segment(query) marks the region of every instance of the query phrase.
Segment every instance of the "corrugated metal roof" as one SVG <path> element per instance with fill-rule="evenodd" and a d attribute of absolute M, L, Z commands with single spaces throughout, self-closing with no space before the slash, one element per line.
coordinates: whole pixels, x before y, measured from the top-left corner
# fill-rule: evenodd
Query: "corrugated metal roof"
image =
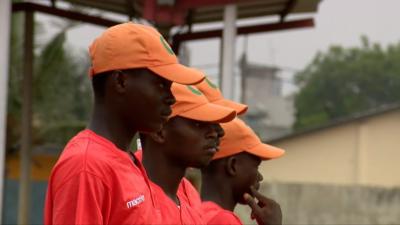
<path fill-rule="evenodd" d="M 283 11 L 284 12 L 290 3 L 290 0 L 260 0 L 256 1 L 251 1 L 241 2 L 237 3 L 237 11 L 239 19 L 266 16 L 280 15 Z M 194 10 L 193 21 L 194 23 L 211 22 L 223 20 L 224 6 L 214 6 L 212 7 L 207 7 L 196 9 Z M 316 12 L 319 0 L 300 0 L 295 2 L 293 8 L 289 12 L 290 14 L 297 13 L 309 13 Z"/>
<path fill-rule="evenodd" d="M 72 3 L 78 5 L 89 7 L 111 12 L 128 15 L 134 15 L 138 14 L 139 10 L 143 8 L 143 4 L 142 6 L 143 1 L 133 0 L 63 0 L 61 1 Z"/>
<path fill-rule="evenodd" d="M 263 16 L 269 16 L 276 15 L 302 13 L 311 13 L 316 12 L 320 0 L 250 0 L 244 1 L 237 0 L 237 6 L 238 18 L 249 18 Z M 63 1 L 72 3 L 78 5 L 90 7 L 135 17 L 143 17 L 144 13 L 143 11 L 146 0 L 63 0 Z M 199 23 L 219 21 L 223 19 L 224 4 L 218 2 L 228 2 L 216 0 L 207 6 L 191 8 L 192 2 L 189 0 L 176 0 L 176 5 L 171 7 L 179 8 L 179 4 L 190 7 L 186 9 L 191 15 L 191 23 Z"/>

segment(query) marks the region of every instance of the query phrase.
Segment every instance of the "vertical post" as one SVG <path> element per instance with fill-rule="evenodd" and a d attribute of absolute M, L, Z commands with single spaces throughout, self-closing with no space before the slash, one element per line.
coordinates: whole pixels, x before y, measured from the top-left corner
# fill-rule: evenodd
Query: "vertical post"
<path fill-rule="evenodd" d="M 6 126 L 7 104 L 8 81 L 9 71 L 9 60 L 10 32 L 11 4 L 11 0 L 2 0 L 0 3 L 0 24 L 2 35 L 0 35 L 0 223 L 2 222 L 4 182 L 5 155 L 5 147 Z"/>
<path fill-rule="evenodd" d="M 240 65 L 240 69 L 241 89 L 240 102 L 244 104 L 246 104 L 247 98 L 246 99 L 247 89 L 247 81 L 246 77 L 247 71 L 247 58 L 248 40 L 248 35 L 244 36 L 243 54 L 240 60 L 239 67 Z"/>
<path fill-rule="evenodd" d="M 29 223 L 30 193 L 31 192 L 30 185 L 30 177 L 32 137 L 32 91 L 33 69 L 33 57 L 34 13 L 33 11 L 28 10 L 25 12 L 24 43 L 24 72 L 22 90 L 23 88 L 22 111 L 22 133 L 21 142 L 20 161 L 21 165 L 20 170 L 18 215 L 18 224 L 24 225 Z"/>
<path fill-rule="evenodd" d="M 225 98 L 231 99 L 235 98 L 234 97 L 234 66 L 236 39 L 236 18 L 237 14 L 236 5 L 232 4 L 225 6 L 224 13 L 224 25 L 222 43 L 222 67 L 221 88 Z"/>

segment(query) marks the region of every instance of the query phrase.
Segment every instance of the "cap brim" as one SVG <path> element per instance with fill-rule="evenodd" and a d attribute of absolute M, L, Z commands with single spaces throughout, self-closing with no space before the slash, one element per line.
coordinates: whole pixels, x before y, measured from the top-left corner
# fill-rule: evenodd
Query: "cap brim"
<path fill-rule="evenodd" d="M 248 109 L 248 106 L 244 104 L 239 103 L 226 99 L 220 99 L 218 100 L 213 102 L 213 103 L 226 107 L 234 109 L 236 111 L 237 115 L 241 115 L 245 113 Z"/>
<path fill-rule="evenodd" d="M 205 75 L 200 71 L 192 68 L 187 67 L 183 65 L 177 63 L 175 64 L 170 64 L 161 66 L 149 67 L 148 68 L 148 69 L 162 77 L 173 82 L 175 82 L 181 84 L 190 85 L 199 83 L 205 79 Z"/>
<path fill-rule="evenodd" d="M 236 112 L 232 109 L 214 104 L 210 103 L 207 103 L 200 106 L 187 111 L 182 113 L 177 114 L 177 116 L 179 116 L 195 120 L 206 122 L 225 123 L 233 120 L 236 116 Z"/>
<path fill-rule="evenodd" d="M 263 160 L 265 160 L 277 158 L 282 156 L 285 152 L 284 150 L 268 144 L 261 143 L 249 149 L 244 150 L 249 153 L 259 157 Z"/>

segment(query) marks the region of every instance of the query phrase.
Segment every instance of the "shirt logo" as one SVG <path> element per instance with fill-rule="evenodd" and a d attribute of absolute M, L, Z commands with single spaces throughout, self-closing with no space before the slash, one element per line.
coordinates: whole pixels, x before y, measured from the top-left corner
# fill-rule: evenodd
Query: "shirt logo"
<path fill-rule="evenodd" d="M 145 199 L 144 195 L 140 195 L 140 196 L 132 200 L 127 202 L 126 205 L 127 203 L 127 208 L 131 208 L 142 203 L 142 201 L 143 203 Z"/>

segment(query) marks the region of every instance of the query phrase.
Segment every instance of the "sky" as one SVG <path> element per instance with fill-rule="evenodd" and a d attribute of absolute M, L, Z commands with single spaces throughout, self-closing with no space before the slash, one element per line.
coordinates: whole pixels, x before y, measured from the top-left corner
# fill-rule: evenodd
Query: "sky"
<path fill-rule="evenodd" d="M 292 83 L 293 74 L 308 65 L 318 51 L 326 51 L 331 45 L 354 46 L 360 45 L 360 36 L 365 35 L 373 42 L 377 42 L 385 45 L 400 41 L 400 31 L 399 27 L 400 15 L 398 11 L 400 7 L 400 0 L 322 0 L 319 5 L 318 12 L 314 15 L 315 21 L 315 26 L 310 28 L 295 29 L 284 31 L 247 35 L 247 51 L 248 60 L 253 63 L 271 65 L 283 68 L 281 75 L 285 82 L 284 91 L 287 95 L 297 89 Z M 217 73 L 217 66 L 219 62 L 219 39 L 210 39 L 209 40 L 193 41 L 187 43 L 190 52 L 190 65 L 204 70 L 209 73 Z M 92 25 L 81 25 L 69 31 L 67 37 L 69 45 L 74 48 L 86 50 L 94 38 L 104 31 L 103 27 Z M 238 36 L 236 43 L 236 61 L 244 51 L 244 36 Z M 55 17 L 38 16 L 39 20 L 48 21 Z M 53 28 L 49 24 L 51 34 Z"/>

